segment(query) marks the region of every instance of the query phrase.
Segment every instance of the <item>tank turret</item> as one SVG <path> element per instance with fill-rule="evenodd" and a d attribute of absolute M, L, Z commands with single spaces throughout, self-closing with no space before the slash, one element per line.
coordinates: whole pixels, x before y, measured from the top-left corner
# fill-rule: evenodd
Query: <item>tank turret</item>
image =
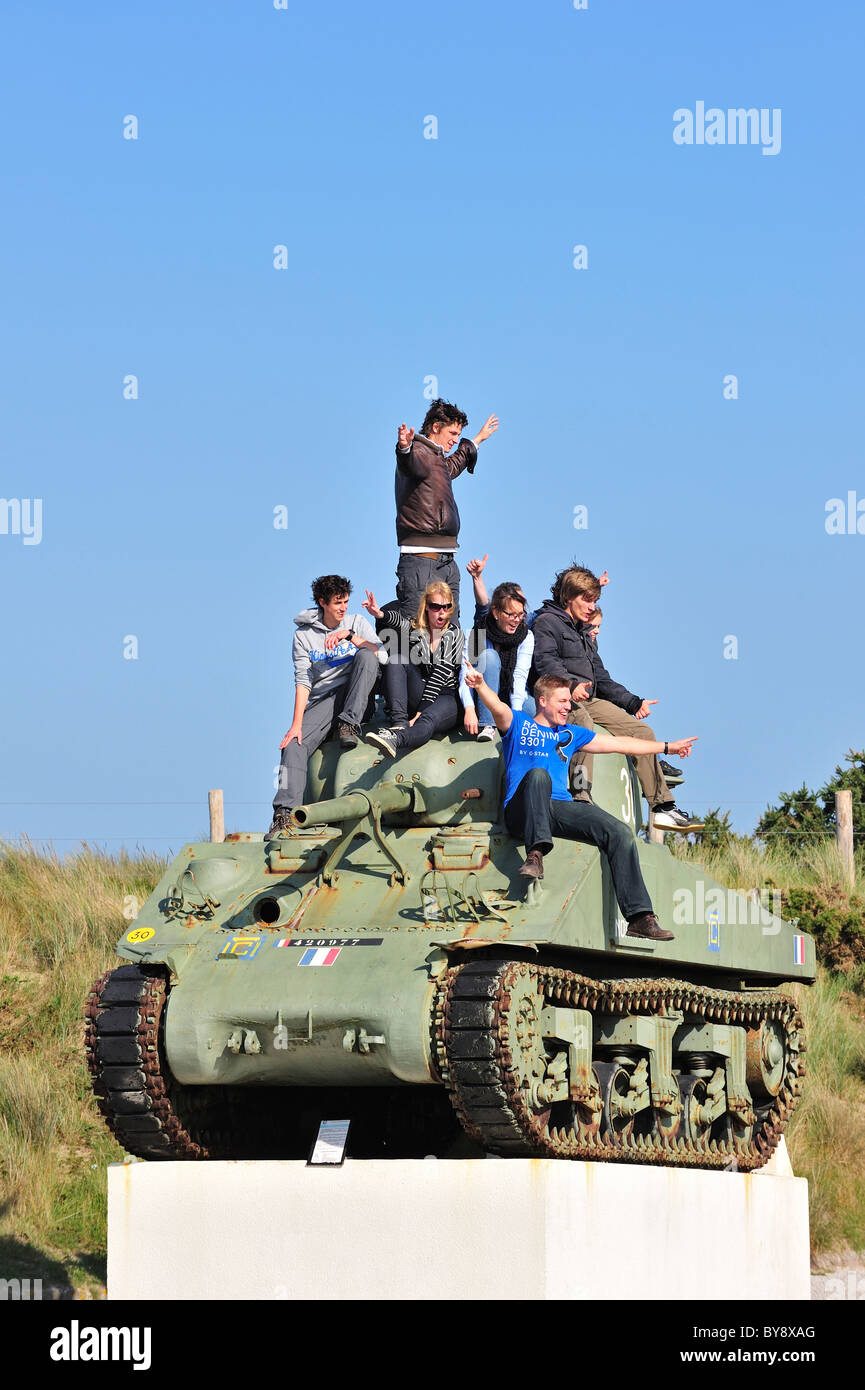
<path fill-rule="evenodd" d="M 701 870 L 642 840 L 640 788 L 630 761 L 611 754 L 597 760 L 592 797 L 636 835 L 643 874 L 659 917 L 676 932 L 671 942 L 628 938 L 615 901 L 608 866 L 594 847 L 557 840 L 541 884 L 518 877 L 523 855 L 501 821 L 501 760 L 496 746 L 450 734 L 390 762 L 365 743 L 347 752 L 330 742 L 310 760 L 307 803 L 293 811 L 291 830 L 273 840 L 251 832 L 184 847 L 116 948 L 124 963 L 95 983 L 87 1001 L 87 1053 L 100 1110 L 126 1150 L 147 1158 L 305 1156 L 321 1118 L 350 1117 L 355 1155 L 481 1152 L 752 1169 L 767 1161 L 797 1101 L 804 1073 L 804 1037 L 796 1004 L 778 986 L 815 978 L 814 941 L 753 898 L 721 887 Z"/>

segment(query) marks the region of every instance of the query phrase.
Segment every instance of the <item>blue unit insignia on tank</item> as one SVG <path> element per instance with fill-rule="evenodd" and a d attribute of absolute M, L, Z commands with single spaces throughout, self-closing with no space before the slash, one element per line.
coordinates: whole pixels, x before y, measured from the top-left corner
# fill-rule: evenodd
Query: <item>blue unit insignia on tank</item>
<path fill-rule="evenodd" d="M 720 914 L 717 908 L 712 908 L 706 913 L 707 930 L 708 938 L 707 942 L 708 950 L 714 952 L 720 953 L 720 930 L 721 926 L 720 919 Z"/>

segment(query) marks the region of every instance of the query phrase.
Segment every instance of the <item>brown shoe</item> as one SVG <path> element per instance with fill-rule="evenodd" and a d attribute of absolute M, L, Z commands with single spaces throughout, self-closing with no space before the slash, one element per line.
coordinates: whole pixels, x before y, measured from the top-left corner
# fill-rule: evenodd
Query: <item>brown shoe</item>
<path fill-rule="evenodd" d="M 626 936 L 652 940 L 665 941 L 674 939 L 674 933 L 661 928 L 654 913 L 646 912 L 637 915 L 629 920 Z"/>
<path fill-rule="evenodd" d="M 279 809 L 274 812 L 273 821 L 265 837 L 268 840 L 287 834 L 291 831 L 291 810 Z"/>
<path fill-rule="evenodd" d="M 539 850 L 533 849 L 528 852 L 526 859 L 519 871 L 519 875 L 534 879 L 542 879 L 544 874 L 543 865 L 543 856 Z"/>

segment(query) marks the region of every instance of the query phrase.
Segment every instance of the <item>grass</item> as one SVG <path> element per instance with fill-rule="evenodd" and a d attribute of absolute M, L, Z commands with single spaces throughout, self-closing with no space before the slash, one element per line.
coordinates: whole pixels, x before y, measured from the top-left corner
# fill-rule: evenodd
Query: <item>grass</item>
<path fill-rule="evenodd" d="M 98 1294 L 105 1284 L 106 1166 L 124 1157 L 95 1110 L 83 1055 L 81 1009 L 89 983 L 115 962 L 114 947 L 122 931 L 124 899 L 134 894 L 143 903 L 162 873 L 164 861 L 151 854 L 109 856 L 86 846 L 64 860 L 26 842 L 0 844 L 0 1278 L 42 1278 L 44 1286 L 76 1289 L 82 1297 Z M 862 989 L 863 964 L 853 953 L 843 969 L 823 969 L 814 988 L 796 987 L 808 1034 L 806 1093 L 786 1135 L 795 1172 L 809 1179 L 814 1253 L 865 1248 L 865 993 Z M 680 844 L 675 853 L 700 863 L 724 886 L 779 888 L 788 896 L 800 889 L 834 904 L 844 924 L 834 939 L 826 930 L 820 942 L 824 956 L 846 935 L 854 942 L 862 888 L 861 874 L 852 893 L 845 884 L 833 845 L 817 845 L 807 856 L 760 849 L 751 842 L 736 842 L 719 851 Z"/>
<path fill-rule="evenodd" d="M 811 1238 L 814 1255 L 851 1249 L 857 1251 L 865 1250 L 865 1010 L 861 996 L 850 991 L 842 975 L 821 969 L 814 987 L 795 986 L 803 1016 L 807 1041 L 805 1091 L 786 1135 L 794 1173 L 809 1180 Z"/>
<path fill-rule="evenodd" d="M 64 860 L 25 841 L 0 844 L 0 1278 L 42 1278 L 44 1287 L 75 1289 L 84 1296 L 98 1293 L 105 1283 L 106 1167 L 124 1156 L 95 1110 L 83 1053 L 82 1003 L 89 984 L 116 960 L 114 947 L 122 931 L 124 900 L 131 895 L 144 902 L 162 872 L 162 860 L 151 854 L 109 856 L 87 846 Z"/>

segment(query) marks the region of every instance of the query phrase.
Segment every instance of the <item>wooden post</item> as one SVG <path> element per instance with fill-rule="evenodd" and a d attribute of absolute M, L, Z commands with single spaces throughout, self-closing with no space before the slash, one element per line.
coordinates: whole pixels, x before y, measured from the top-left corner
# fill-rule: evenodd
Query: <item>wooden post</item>
<path fill-rule="evenodd" d="M 650 809 L 649 817 L 648 839 L 650 843 L 664 845 L 664 833 L 663 829 L 655 827 L 653 814 Z"/>
<path fill-rule="evenodd" d="M 855 873 L 854 864 L 852 800 L 852 790 L 837 790 L 835 794 L 836 838 L 844 872 L 850 886 L 854 886 Z"/>
<path fill-rule="evenodd" d="M 225 837 L 224 820 L 223 790 L 219 789 L 209 791 L 208 795 L 210 826 L 210 841 L 216 843 L 222 843 Z"/>

